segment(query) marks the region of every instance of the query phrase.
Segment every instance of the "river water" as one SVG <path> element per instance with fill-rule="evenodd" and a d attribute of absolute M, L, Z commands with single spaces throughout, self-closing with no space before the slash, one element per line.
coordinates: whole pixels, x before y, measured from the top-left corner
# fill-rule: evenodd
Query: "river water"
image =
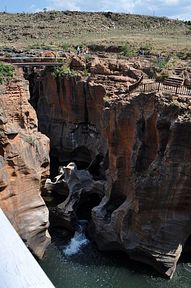
<path fill-rule="evenodd" d="M 119 254 L 121 253 L 101 253 L 96 248 L 86 237 L 84 231 L 84 223 L 81 221 L 74 236 L 67 244 L 63 244 L 62 241 L 56 241 L 56 243 L 52 243 L 47 250 L 46 255 L 40 264 L 56 288 L 125 288 L 191 288 L 191 264 L 178 264 L 177 270 L 172 280 L 166 280 L 160 277 L 151 269 L 145 265 L 131 261 L 126 257 Z"/>

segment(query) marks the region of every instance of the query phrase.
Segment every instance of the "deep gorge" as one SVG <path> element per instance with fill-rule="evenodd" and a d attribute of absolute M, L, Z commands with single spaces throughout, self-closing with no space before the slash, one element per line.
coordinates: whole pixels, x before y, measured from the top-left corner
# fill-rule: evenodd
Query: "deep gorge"
<path fill-rule="evenodd" d="M 189 245 L 184 245 L 191 235 L 190 188 L 190 180 L 189 176 L 191 171 L 190 159 L 191 129 L 190 100 L 178 99 L 154 93 L 139 93 L 131 97 L 118 98 L 113 101 L 106 100 L 107 91 L 102 84 L 90 80 L 67 76 L 55 79 L 47 68 L 29 74 L 28 80 L 24 80 L 22 72 L 18 71 L 20 80 L 11 85 L 21 86 L 17 94 L 11 94 L 19 102 L 11 112 L 7 107 L 1 114 L 1 147 L 0 151 L 2 167 L 7 164 L 10 176 L 0 172 L 0 200 L 15 226 L 35 254 L 42 255 L 47 243 L 46 233 L 48 226 L 47 210 L 40 195 L 40 187 L 45 198 L 49 195 L 51 225 L 63 230 L 67 233 L 73 233 L 77 219 L 88 219 L 90 223 L 88 231 L 100 250 L 123 251 L 132 259 L 149 264 L 166 277 L 172 277 L 178 260 L 183 250 L 187 250 Z M 27 174 L 30 189 L 29 194 L 20 195 L 15 187 L 15 197 L 11 195 L 12 189 L 9 184 L 19 180 L 18 173 L 25 182 Z M 31 236 L 22 220 L 30 213 L 28 221 L 41 219 L 41 223 L 33 224 L 32 239 L 38 235 L 39 242 L 31 245 Z M 10 107 L 10 88 L 1 97 L 2 105 Z M 39 217 L 33 217 L 30 209 L 40 209 L 44 209 Z M 48 154 L 49 150 L 48 137 L 50 141 L 50 174 L 48 168 Z M 37 124 L 33 110 L 29 107 L 28 100 L 36 111 L 38 120 Z M 18 208 L 13 214 L 13 202 L 16 197 Z M 19 148 L 19 139 L 25 142 L 25 149 Z M 28 205 L 34 203 L 35 196 L 39 202 L 29 209 Z M 2 120 L 2 113 L 6 114 L 8 121 Z M 48 176 L 52 181 L 43 186 Z M 19 218 L 15 219 L 15 213 L 19 213 Z M 55 176 L 59 182 L 55 185 Z M 33 199 L 28 195 L 33 192 Z M 23 162 L 19 157 L 23 154 Z M 102 69 L 104 76 L 106 71 Z"/>

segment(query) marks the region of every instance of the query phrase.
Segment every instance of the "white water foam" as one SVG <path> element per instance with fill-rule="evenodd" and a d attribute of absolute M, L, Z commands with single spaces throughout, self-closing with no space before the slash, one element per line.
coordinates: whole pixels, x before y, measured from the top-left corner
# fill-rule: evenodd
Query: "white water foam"
<path fill-rule="evenodd" d="M 86 223 L 80 221 L 79 226 L 78 224 L 77 231 L 75 233 L 73 237 L 68 244 L 63 250 L 65 255 L 68 256 L 70 256 L 79 253 L 79 252 L 81 248 L 89 243 L 89 241 L 86 237 L 84 231 L 85 227 L 84 227 Z"/>

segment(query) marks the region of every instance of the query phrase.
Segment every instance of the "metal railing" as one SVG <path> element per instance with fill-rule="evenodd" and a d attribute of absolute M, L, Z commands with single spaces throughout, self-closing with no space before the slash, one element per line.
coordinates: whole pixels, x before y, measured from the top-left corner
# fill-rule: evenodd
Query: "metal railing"
<path fill-rule="evenodd" d="M 158 82 L 155 82 L 151 83 L 146 83 L 139 85 L 136 89 L 137 92 L 153 92 L 160 91 L 171 92 L 172 94 L 179 95 L 191 96 L 191 89 L 188 88 L 184 86 L 175 86 L 165 85 L 162 83 Z"/>
<path fill-rule="evenodd" d="M 143 75 L 141 75 L 139 79 L 138 77 L 138 80 L 136 82 L 129 86 L 129 92 L 133 91 L 133 90 L 137 89 L 137 86 L 138 88 L 143 79 Z"/>

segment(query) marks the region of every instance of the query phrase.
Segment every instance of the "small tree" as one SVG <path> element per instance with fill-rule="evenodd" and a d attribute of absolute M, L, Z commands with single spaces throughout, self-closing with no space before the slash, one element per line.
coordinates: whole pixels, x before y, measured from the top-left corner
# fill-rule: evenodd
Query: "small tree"
<path fill-rule="evenodd" d="M 11 80 L 14 74 L 14 67 L 12 65 L 8 64 L 0 63 L 0 84 L 2 84 Z"/>

